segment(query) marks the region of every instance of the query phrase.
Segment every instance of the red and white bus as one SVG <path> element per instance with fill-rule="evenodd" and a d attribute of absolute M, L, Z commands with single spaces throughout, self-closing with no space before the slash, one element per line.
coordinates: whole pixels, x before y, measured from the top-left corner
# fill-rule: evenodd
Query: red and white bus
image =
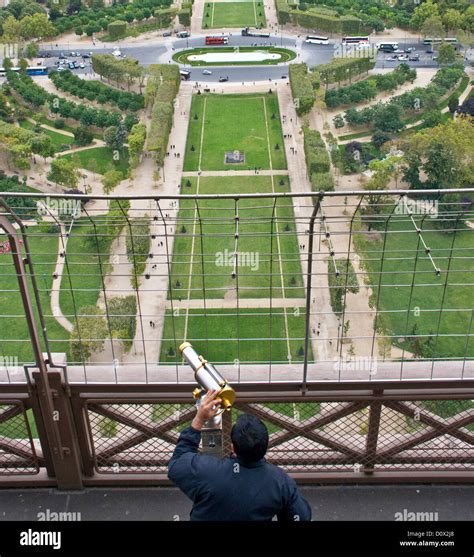
<path fill-rule="evenodd" d="M 208 45 L 227 45 L 228 43 L 228 37 L 226 36 L 206 36 L 205 39 L 205 44 Z"/>
<path fill-rule="evenodd" d="M 347 37 L 343 37 L 342 42 L 344 44 L 354 44 L 369 43 L 369 36 L 345 36 Z"/>

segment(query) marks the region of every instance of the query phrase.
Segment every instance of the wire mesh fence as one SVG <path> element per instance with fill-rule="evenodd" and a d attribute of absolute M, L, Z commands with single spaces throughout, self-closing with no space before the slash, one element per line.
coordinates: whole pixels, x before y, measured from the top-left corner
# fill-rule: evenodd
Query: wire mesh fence
<path fill-rule="evenodd" d="M 165 381 L 176 382 L 193 380 L 183 363 L 177 347 L 186 339 L 208 358 L 223 368 L 231 381 L 330 380 L 436 378 L 473 378 L 473 211 L 471 190 L 416 191 L 330 192 L 323 194 L 298 194 L 184 195 L 173 197 L 96 197 L 73 194 L 9 194 L 1 198 L 0 287 L 0 382 L 22 381 L 24 363 L 36 363 L 35 345 L 25 321 L 38 329 L 38 352 L 45 353 L 50 364 L 67 363 L 69 381 Z M 28 314 L 18 279 L 23 273 L 31 307 Z M 14 266 L 21 255 L 23 266 Z"/>

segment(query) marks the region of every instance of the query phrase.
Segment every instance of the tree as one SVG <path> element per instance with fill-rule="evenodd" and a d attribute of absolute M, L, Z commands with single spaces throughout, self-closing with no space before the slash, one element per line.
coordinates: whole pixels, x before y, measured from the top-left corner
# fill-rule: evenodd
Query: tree
<path fill-rule="evenodd" d="M 440 45 L 438 53 L 438 63 L 442 65 L 447 65 L 455 63 L 456 59 L 456 52 L 455 48 L 452 44 L 448 43 L 444 43 Z"/>
<path fill-rule="evenodd" d="M 12 16 L 9 16 L 3 23 L 2 28 L 3 26 L 3 36 L 2 38 L 6 41 L 16 41 L 21 36 L 20 31 L 20 26 L 21 26 L 20 22 Z"/>
<path fill-rule="evenodd" d="M 139 123 L 133 126 L 128 136 L 128 143 L 129 149 L 130 163 L 132 167 L 136 167 L 138 163 L 143 150 L 146 138 L 146 128 L 145 124 Z"/>
<path fill-rule="evenodd" d="M 474 97 L 465 100 L 460 107 L 458 111 L 460 115 L 468 115 L 472 117 L 474 117 Z"/>
<path fill-rule="evenodd" d="M 379 108 L 376 113 L 373 120 L 374 126 L 377 129 L 388 132 L 398 132 L 405 126 L 401 120 L 401 117 L 403 113 L 403 109 L 400 105 L 393 103 L 387 103 Z"/>
<path fill-rule="evenodd" d="M 459 98 L 457 95 L 453 95 L 448 98 L 448 107 L 451 114 L 455 113 L 459 106 Z"/>
<path fill-rule="evenodd" d="M 80 26 L 79 26 L 75 28 L 75 34 L 79 36 L 82 36 L 84 32 L 83 28 Z"/>
<path fill-rule="evenodd" d="M 124 126 L 121 124 L 117 126 L 111 126 L 105 129 L 103 136 L 105 142 L 111 149 L 118 150 L 122 149 L 127 137 L 127 132 Z"/>
<path fill-rule="evenodd" d="M 454 32 L 461 28 L 463 21 L 463 17 L 461 13 L 457 9 L 449 8 L 442 17 L 442 21 L 445 27 L 450 31 Z"/>
<path fill-rule="evenodd" d="M 5 70 L 9 70 L 13 67 L 13 63 L 10 58 L 6 57 L 5 57 L 3 61 L 3 67 Z"/>
<path fill-rule="evenodd" d="M 92 133 L 89 128 L 83 126 L 79 126 L 74 133 L 74 140 L 75 144 L 79 146 L 83 146 L 91 144 L 94 138 Z"/>
<path fill-rule="evenodd" d="M 429 1 L 423 3 L 416 7 L 413 13 L 410 23 L 411 27 L 417 30 L 421 29 L 426 19 L 434 15 L 439 15 L 438 5 L 433 3 L 432 0 L 427 0 Z"/>
<path fill-rule="evenodd" d="M 392 139 L 390 135 L 385 132 L 380 130 L 376 130 L 373 134 L 371 139 L 374 146 L 378 149 L 380 149 L 384 144 Z"/>
<path fill-rule="evenodd" d="M 424 127 L 430 128 L 438 125 L 442 122 L 443 118 L 442 112 L 438 109 L 433 109 L 425 112 L 422 120 Z"/>
<path fill-rule="evenodd" d="M 432 15 L 425 20 L 422 26 L 421 31 L 424 37 L 428 37 L 433 38 L 443 37 L 445 33 L 443 25 L 441 18 L 437 15 Z"/>
<path fill-rule="evenodd" d="M 26 72 L 26 71 L 29 66 L 29 65 L 26 59 L 25 58 L 21 58 L 18 65 L 20 69 L 22 72 Z"/>
<path fill-rule="evenodd" d="M 339 114 L 333 118 L 333 120 L 334 126 L 338 129 L 344 127 L 345 123 L 344 118 Z"/>
<path fill-rule="evenodd" d="M 54 156 L 55 150 L 50 137 L 43 133 L 35 135 L 35 136 L 31 143 L 32 152 L 37 154 L 45 158 Z"/>
<path fill-rule="evenodd" d="M 38 56 L 39 50 L 38 44 L 36 43 L 30 43 L 26 46 L 25 53 L 25 54 L 28 59 L 32 59 Z"/>
<path fill-rule="evenodd" d="M 102 181 L 104 192 L 104 194 L 108 194 L 123 180 L 123 176 L 122 172 L 115 170 L 110 170 L 103 175 Z"/>
<path fill-rule="evenodd" d="M 51 164 L 51 169 L 47 176 L 47 179 L 63 187 L 66 187 L 70 189 L 76 188 L 79 180 L 79 173 L 77 165 L 71 160 L 62 157 L 53 160 Z"/>
<path fill-rule="evenodd" d="M 85 362 L 91 357 L 93 353 L 101 351 L 104 345 L 104 342 L 108 335 L 108 329 L 103 310 L 95 306 L 84 306 L 79 310 L 75 325 L 70 338 L 72 358 L 77 362 Z"/>

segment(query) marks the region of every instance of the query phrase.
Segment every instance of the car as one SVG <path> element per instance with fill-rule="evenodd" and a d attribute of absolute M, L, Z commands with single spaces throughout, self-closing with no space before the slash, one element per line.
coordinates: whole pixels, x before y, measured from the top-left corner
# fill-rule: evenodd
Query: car
<path fill-rule="evenodd" d="M 409 56 L 407 55 L 399 55 L 398 58 L 399 61 L 407 61 L 409 60 Z"/>
<path fill-rule="evenodd" d="M 70 62 L 68 65 L 69 69 L 71 69 L 71 70 L 75 69 L 74 63 Z"/>
<path fill-rule="evenodd" d="M 398 59 L 399 58 L 395 56 L 391 56 L 386 59 L 388 61 L 397 61 Z"/>
<path fill-rule="evenodd" d="M 89 59 L 91 56 L 88 54 L 86 53 L 82 55 L 82 58 L 85 59 Z"/>
<path fill-rule="evenodd" d="M 420 55 L 418 54 L 413 54 L 409 56 L 409 61 L 419 61 L 420 59 Z"/>
<path fill-rule="evenodd" d="M 172 32 L 170 31 L 167 31 L 163 32 L 162 36 L 164 37 L 168 37 L 172 36 Z"/>
<path fill-rule="evenodd" d="M 433 62 L 434 60 L 435 62 L 438 58 L 438 56 L 434 55 L 432 57 Z"/>
<path fill-rule="evenodd" d="M 401 49 L 397 49 L 392 52 L 395 54 L 402 54 L 405 52 Z"/>
<path fill-rule="evenodd" d="M 207 69 L 206 69 L 204 70 L 203 70 L 202 74 L 205 75 L 212 75 L 212 71 Z"/>
<path fill-rule="evenodd" d="M 112 52 L 113 56 L 117 57 L 121 57 L 121 51 L 118 49 L 117 49 Z"/>
<path fill-rule="evenodd" d="M 70 54 L 71 57 L 75 57 L 76 56 L 76 52 L 74 51 L 73 50 Z"/>
<path fill-rule="evenodd" d="M 79 63 L 76 61 L 74 61 L 73 64 L 74 68 L 77 69 L 79 68 Z"/>
<path fill-rule="evenodd" d="M 429 47 L 426 51 L 427 54 L 434 54 L 434 50 L 430 48 Z"/>
<path fill-rule="evenodd" d="M 79 65 L 79 68 L 83 69 L 85 68 L 85 64 L 81 62 Z"/>
<path fill-rule="evenodd" d="M 281 78 L 282 79 L 287 79 L 287 76 L 286 75 L 282 75 Z"/>
<path fill-rule="evenodd" d="M 61 72 L 65 70 L 65 68 L 61 66 L 59 68 L 58 66 L 57 72 Z"/>
<path fill-rule="evenodd" d="M 229 80 L 228 76 L 224 77 L 223 76 L 219 77 L 219 82 L 225 82 L 229 81 Z"/>
<path fill-rule="evenodd" d="M 410 53 L 416 50 L 416 48 L 414 47 L 408 47 L 404 49 L 405 54 L 406 53 Z"/>

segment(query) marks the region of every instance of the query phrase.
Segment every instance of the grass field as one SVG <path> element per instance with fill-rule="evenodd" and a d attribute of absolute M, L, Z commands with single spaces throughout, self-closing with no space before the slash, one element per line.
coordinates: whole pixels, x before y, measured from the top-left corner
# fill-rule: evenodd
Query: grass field
<path fill-rule="evenodd" d="M 273 65 L 288 62 L 296 58 L 296 53 L 288 49 L 277 47 L 220 47 L 195 48 L 178 52 L 173 55 L 173 60 L 180 64 L 188 64 L 192 66 L 213 66 L 252 65 Z M 263 52 L 271 54 L 277 54 L 281 57 L 277 59 L 270 59 L 262 61 L 236 61 L 230 54 L 235 54 L 239 52 L 241 53 L 254 52 Z M 214 62 L 210 62 L 206 60 L 193 60 L 188 58 L 192 55 L 199 55 L 211 53 L 217 53 L 229 53 L 228 59 L 224 61 Z"/>
<path fill-rule="evenodd" d="M 190 124 L 189 122 L 184 171 L 209 170 L 238 170 L 258 168 L 280 170 L 287 169 L 277 96 L 273 94 L 241 95 L 214 95 L 195 95 L 192 102 Z M 225 153 L 236 150 L 244 152 L 246 162 L 234 164 L 225 164 Z"/>
<path fill-rule="evenodd" d="M 61 145 L 67 145 L 71 146 L 74 140 L 74 138 L 70 136 L 58 133 L 48 129 L 42 128 L 40 133 L 47 135 L 51 140 L 56 153 L 57 152 L 61 151 Z M 23 120 L 20 124 L 22 128 L 33 130 L 36 126 L 28 120 Z"/>
<path fill-rule="evenodd" d="M 214 309 L 210 310 L 192 309 L 187 316 L 185 310 L 181 310 L 179 315 L 173 315 L 168 311 L 166 316 L 161 349 L 160 362 L 174 364 L 181 361 L 181 356 L 176 356 L 179 346 L 185 339 L 193 344 L 196 350 L 212 363 L 231 363 L 238 359 L 241 363 L 273 362 L 289 363 L 288 355 L 291 355 L 291 362 L 301 362 L 304 358 L 304 351 L 305 313 L 302 307 L 297 317 L 292 310 L 279 308 L 263 308 L 261 309 L 242 309 L 238 312 L 234 309 Z M 175 355 L 170 355 L 170 348 Z M 309 357 L 312 362 L 311 351 Z"/>
<path fill-rule="evenodd" d="M 198 224 L 196 211 L 192 201 L 181 201 L 172 263 L 171 282 L 174 298 L 203 298 L 205 292 L 206 298 L 223 298 L 230 288 L 234 288 L 238 280 L 239 298 L 276 297 L 303 298 L 304 293 L 300 259 L 291 200 L 279 199 L 275 210 L 272 235 L 272 201 L 248 199 L 239 201 L 239 239 L 237 249 L 242 258 L 237 269 L 237 278 L 232 278 L 233 262 L 225 254 L 230 256 L 234 251 L 235 209 L 233 200 L 201 200 L 200 205 L 200 214 L 204 215 L 202 227 Z M 188 179 L 183 179 L 182 192 L 187 194 L 275 192 L 289 191 L 288 177 L 252 176 L 240 177 L 209 177 Z M 273 252 L 273 262 L 269 261 Z"/>
<path fill-rule="evenodd" d="M 109 263 L 109 253 L 98 254 L 98 249 L 93 236 L 93 228 L 88 218 L 81 218 L 76 221 L 67 245 L 67 265 L 64 269 L 64 273 L 61 285 L 60 305 L 63 312 L 74 325 L 75 315 L 81 307 L 89 305 L 95 306 L 102 288 L 101 277 L 106 272 L 106 267 Z M 100 228 L 97 234 L 101 234 Z"/>
<path fill-rule="evenodd" d="M 25 322 L 23 305 L 19 291 L 18 282 L 13 265 L 11 253 L 0 254 L 0 356 L 8 358 L 17 357 L 19 364 L 33 361 L 33 354 L 27 328 Z M 42 309 L 45 316 L 51 316 L 50 299 L 49 294 L 51 290 L 52 280 L 58 246 L 58 236 L 54 234 L 34 235 L 33 226 L 30 230 L 29 246 L 39 289 Z M 69 334 L 51 317 L 46 317 L 47 331 L 52 351 L 61 352 L 67 350 L 67 341 Z M 41 330 L 39 318 L 36 322 L 39 330 Z"/>
<path fill-rule="evenodd" d="M 436 335 L 439 329 L 439 336 L 433 347 L 436 357 L 453 357 L 474 356 L 474 341 L 465 334 L 470 329 L 471 311 L 474 307 L 474 300 L 470 278 L 474 272 L 474 261 L 467 256 L 472 248 L 474 230 L 468 229 L 457 233 L 454 242 L 448 276 L 449 257 L 454 235 L 435 230 L 423 232 L 423 237 L 430 248 L 433 259 L 441 271 L 441 275 L 436 277 L 432 266 L 420 243 L 412 298 L 410 302 L 410 296 L 418 239 L 416 232 L 409 233 L 401 231 L 407 229 L 406 218 L 392 218 L 388 230 L 385 248 L 385 258 L 381 283 L 379 308 L 383 310 L 403 310 L 384 314 L 383 319 L 391 334 L 395 335 L 395 344 L 410 350 L 410 340 L 403 341 L 403 336 L 411 334 L 415 325 L 417 335 Z M 361 256 L 365 258 L 375 296 L 377 295 L 381 265 L 381 251 L 383 247 L 383 238 L 371 241 L 363 234 L 356 237 L 356 247 Z M 422 226 L 420 218 L 417 224 L 424 229 L 433 229 L 433 221 L 428 217 Z M 438 311 L 443 306 L 445 311 Z"/>
<path fill-rule="evenodd" d="M 128 173 L 129 167 L 128 150 L 124 149 L 118 153 L 118 160 L 114 160 L 113 149 L 104 146 L 102 147 L 93 148 L 64 155 L 65 158 L 72 159 L 76 161 L 79 167 L 99 174 L 104 174 L 110 170 L 119 170 L 126 176 Z"/>
<path fill-rule="evenodd" d="M 223 28 L 254 27 L 264 27 L 266 23 L 263 1 L 259 0 L 254 2 L 242 1 L 244 2 L 206 2 L 204 6 L 203 19 L 203 28 Z"/>

